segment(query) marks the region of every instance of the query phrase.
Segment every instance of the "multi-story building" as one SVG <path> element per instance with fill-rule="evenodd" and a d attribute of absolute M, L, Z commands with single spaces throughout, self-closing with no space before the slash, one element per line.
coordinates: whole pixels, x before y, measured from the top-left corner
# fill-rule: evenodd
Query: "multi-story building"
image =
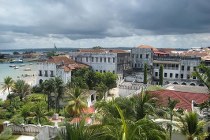
<path fill-rule="evenodd" d="M 171 55 L 165 56 L 155 56 L 154 54 L 153 63 L 153 75 L 154 81 L 158 81 L 159 75 L 159 71 L 160 65 L 163 65 L 164 69 L 163 70 L 163 77 L 165 84 L 171 83 L 175 84 L 188 85 L 195 85 L 199 84 L 199 83 L 196 77 L 191 75 L 193 74 L 192 73 L 200 63 L 201 61 L 201 57 L 195 57 L 197 56 L 192 57 L 188 56 L 169 56 Z"/>
<path fill-rule="evenodd" d="M 78 63 L 71 59 L 65 56 L 54 56 L 52 57 L 46 61 L 40 62 L 38 65 L 38 75 L 37 82 L 35 83 L 39 84 L 46 80 L 47 80 L 54 77 L 60 77 L 66 84 L 69 81 L 71 81 L 71 73 L 73 70 L 85 67 L 89 67 L 83 64 Z"/>
<path fill-rule="evenodd" d="M 184 85 L 193 85 L 191 86 L 198 85 L 202 85 L 195 76 L 192 75 L 192 73 L 200 63 L 202 57 L 207 55 L 207 53 L 203 50 L 193 50 L 183 51 L 179 52 L 174 50 L 165 52 L 157 49 L 153 47 L 144 45 L 141 45 L 131 50 L 132 64 L 132 68 L 134 69 L 138 69 L 141 71 L 143 71 L 144 64 L 146 63 L 151 69 L 152 80 L 154 83 L 158 83 L 159 75 L 159 70 L 161 64 L 164 68 L 163 72 L 163 76 L 164 82 L 166 84 L 170 83 Z"/>
<path fill-rule="evenodd" d="M 137 47 L 131 49 L 131 54 L 132 64 L 132 68 L 134 69 L 138 69 L 143 70 L 145 62 L 148 66 L 152 66 L 153 56 L 154 53 L 152 52 L 157 51 L 157 49 L 151 46 L 145 45 L 141 45 Z"/>
<path fill-rule="evenodd" d="M 94 71 L 103 72 L 110 72 L 118 74 L 123 74 L 123 71 L 129 69 L 130 67 L 130 52 L 129 52 L 122 50 L 117 50 L 99 49 L 81 49 L 76 52 L 72 52 L 70 53 L 70 57 L 77 62 L 83 63 L 90 66 Z"/>

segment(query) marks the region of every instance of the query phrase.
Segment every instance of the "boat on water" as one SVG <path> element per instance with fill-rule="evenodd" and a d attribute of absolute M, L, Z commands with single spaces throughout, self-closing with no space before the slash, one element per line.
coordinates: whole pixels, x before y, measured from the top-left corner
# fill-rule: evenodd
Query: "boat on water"
<path fill-rule="evenodd" d="M 23 61 L 24 60 L 20 59 L 15 60 L 17 59 L 10 61 L 10 63 L 23 63 Z"/>
<path fill-rule="evenodd" d="M 21 67 L 25 66 L 25 64 L 20 64 L 20 68 Z"/>
<path fill-rule="evenodd" d="M 33 65 L 33 63 L 29 63 L 29 65 Z"/>
<path fill-rule="evenodd" d="M 16 67 L 16 65 L 11 65 L 8 67 Z"/>
<path fill-rule="evenodd" d="M 19 67 L 15 66 L 14 69 L 19 69 Z"/>
<path fill-rule="evenodd" d="M 31 68 L 25 68 L 24 71 L 31 71 Z"/>

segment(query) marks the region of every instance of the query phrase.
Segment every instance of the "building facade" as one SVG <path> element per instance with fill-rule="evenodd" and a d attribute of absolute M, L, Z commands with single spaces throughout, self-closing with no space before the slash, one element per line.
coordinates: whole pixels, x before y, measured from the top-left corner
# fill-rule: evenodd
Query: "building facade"
<path fill-rule="evenodd" d="M 47 60 L 48 61 L 39 62 L 38 67 L 38 76 L 36 84 L 40 84 L 44 81 L 54 77 L 60 77 L 63 81 L 64 83 L 68 83 L 66 82 L 71 81 L 71 77 L 72 71 L 80 68 L 87 67 L 86 65 L 77 63 L 73 60 L 65 56 L 54 56 Z"/>
<path fill-rule="evenodd" d="M 205 52 L 201 51 L 201 52 L 195 52 L 194 50 L 184 51 L 180 52 L 182 53 L 173 53 L 161 51 L 153 47 L 145 45 L 141 45 L 137 47 L 131 49 L 132 67 L 134 69 L 136 69 L 141 72 L 143 69 L 145 63 L 148 65 L 151 70 L 152 81 L 154 84 L 158 84 L 159 80 L 159 69 L 162 64 L 164 68 L 163 73 L 164 84 L 173 83 L 171 84 L 189 85 L 193 85 L 191 86 L 198 85 L 202 85 L 195 76 L 191 75 L 196 68 L 201 62 L 201 56 L 206 55 Z M 196 53 L 200 54 L 196 56 Z"/>
<path fill-rule="evenodd" d="M 104 72 L 110 72 L 118 74 L 122 74 L 124 70 L 131 68 L 130 67 L 130 53 L 122 50 L 115 50 L 97 49 L 82 49 L 84 50 L 79 50 L 76 52 L 72 52 L 69 54 L 71 58 L 77 62 L 82 63 L 88 65 L 95 71 L 103 73 Z"/>

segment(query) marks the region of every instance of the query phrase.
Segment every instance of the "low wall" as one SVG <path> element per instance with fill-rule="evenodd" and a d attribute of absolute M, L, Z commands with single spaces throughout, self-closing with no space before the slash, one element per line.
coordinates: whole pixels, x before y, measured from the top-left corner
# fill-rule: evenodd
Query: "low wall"
<path fill-rule="evenodd" d="M 56 136 L 61 129 L 65 129 L 65 127 L 61 127 L 59 128 L 55 126 L 43 125 L 45 126 L 37 125 L 28 124 L 26 125 L 19 125 L 11 124 L 8 122 L 4 122 L 4 129 L 7 128 L 11 128 L 13 133 L 13 134 L 24 135 L 37 136 L 35 137 L 39 140 L 47 140 L 52 138 Z"/>

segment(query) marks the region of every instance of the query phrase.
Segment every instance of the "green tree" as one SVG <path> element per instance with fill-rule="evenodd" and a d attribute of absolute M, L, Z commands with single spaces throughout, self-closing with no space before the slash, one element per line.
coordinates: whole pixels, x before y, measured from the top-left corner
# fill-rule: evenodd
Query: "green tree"
<path fill-rule="evenodd" d="M 182 134 L 184 134 L 187 138 L 188 140 L 192 140 L 197 137 L 198 139 L 203 138 L 205 138 L 207 136 L 205 132 L 203 132 L 203 128 L 205 124 L 205 122 L 203 121 L 199 121 L 198 114 L 194 112 L 188 112 L 182 117 L 180 117 L 180 122 L 181 120 L 182 124 L 180 127 Z"/>
<path fill-rule="evenodd" d="M 145 62 L 144 67 L 144 79 L 143 83 L 146 84 L 147 84 L 147 72 L 148 74 L 147 69 L 147 64 Z"/>
<path fill-rule="evenodd" d="M 99 96 L 97 96 L 100 101 L 103 97 L 105 101 L 106 99 L 105 100 L 106 96 L 106 93 L 108 89 L 108 87 L 104 84 L 101 82 L 102 83 L 98 84 L 97 85 L 95 88 L 96 92 L 97 90 L 98 95 Z"/>
<path fill-rule="evenodd" d="M 203 64 L 202 64 L 200 65 L 199 65 L 197 69 L 195 69 L 194 73 L 193 71 L 193 76 L 196 76 L 202 83 L 206 85 L 206 86 L 210 91 L 210 67 L 208 67 Z"/>
<path fill-rule="evenodd" d="M 163 65 L 160 65 L 159 74 L 159 85 L 161 85 L 162 87 L 163 83 Z"/>
<path fill-rule="evenodd" d="M 52 102 L 52 97 L 51 97 L 54 92 L 55 94 L 55 89 L 56 87 L 54 78 L 50 78 L 49 80 L 45 80 L 42 84 L 42 87 L 43 91 L 47 96 L 47 104 L 48 112 L 50 110 Z"/>
<path fill-rule="evenodd" d="M 172 126 L 173 128 L 172 123 L 174 114 L 174 110 L 177 103 L 179 103 L 179 101 L 177 100 L 172 100 L 169 96 L 168 101 L 168 106 L 170 118 L 170 124 L 169 128 L 170 126 L 169 135 L 170 140 L 171 140 L 172 136 Z"/>
<path fill-rule="evenodd" d="M 31 89 L 29 84 L 25 83 L 25 81 L 21 80 L 17 80 L 15 83 L 13 88 L 12 91 L 20 97 L 20 101 L 24 100 L 22 99 L 25 98 L 26 95 L 31 93 Z"/>
<path fill-rule="evenodd" d="M 47 106 L 45 102 L 39 102 L 37 103 L 31 107 L 31 115 L 37 124 L 42 124 L 44 122 L 48 121 L 47 114 L 48 116 L 48 113 L 46 107 Z"/>
<path fill-rule="evenodd" d="M 57 113 L 61 112 L 60 111 L 60 102 L 64 95 L 65 91 L 64 92 L 65 86 L 62 79 L 58 77 L 55 77 L 54 81 L 55 79 L 55 108 Z"/>
<path fill-rule="evenodd" d="M 94 126 L 90 126 L 86 125 L 85 119 L 83 119 L 79 122 L 74 124 L 66 123 L 66 129 L 64 130 L 59 131 L 58 135 L 55 140 L 98 140 L 101 138 L 99 137 L 101 133 L 97 131 L 97 127 L 96 129 L 92 128 L 90 128 Z"/>
<path fill-rule="evenodd" d="M 136 95 L 131 98 L 132 102 L 133 101 L 135 105 L 136 118 L 137 120 L 142 119 L 147 115 L 152 114 L 154 114 L 155 110 L 155 109 L 157 98 L 153 97 L 149 94 L 147 92 L 143 92 L 143 90 L 141 93 Z"/>
<path fill-rule="evenodd" d="M 10 95 L 10 88 L 12 88 L 14 84 L 14 82 L 12 78 L 8 76 L 9 77 L 4 78 L 3 91 L 4 92 L 7 90 Z"/>
<path fill-rule="evenodd" d="M 76 87 L 66 93 L 70 96 L 70 99 L 67 106 L 66 105 L 66 110 L 70 115 L 74 117 L 76 116 L 80 116 L 85 108 L 87 108 L 87 102 L 86 104 L 87 96 L 87 91 L 83 90 L 79 89 L 81 88 Z"/>
<path fill-rule="evenodd" d="M 118 113 L 119 113 L 120 118 L 113 118 L 108 122 L 103 123 L 101 124 L 101 128 L 99 129 L 101 133 L 101 139 L 118 140 L 132 140 L 136 139 L 143 140 L 147 139 L 148 140 L 159 140 L 166 139 L 166 134 L 164 129 L 159 126 L 154 122 L 145 118 L 135 121 L 129 120 L 124 117 L 124 114 L 120 107 L 119 108 L 116 104 L 115 107 L 116 108 Z"/>

